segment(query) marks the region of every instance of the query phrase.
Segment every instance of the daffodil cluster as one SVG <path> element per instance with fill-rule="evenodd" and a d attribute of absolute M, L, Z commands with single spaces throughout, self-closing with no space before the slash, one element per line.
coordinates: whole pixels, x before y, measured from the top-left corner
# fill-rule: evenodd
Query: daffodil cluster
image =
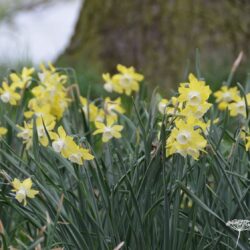
<path fill-rule="evenodd" d="M 88 149 L 81 147 L 74 142 L 73 137 L 67 135 L 65 131 L 62 126 L 60 126 L 57 131 L 57 133 L 53 133 L 52 137 L 53 143 L 52 141 L 52 146 L 54 150 L 62 155 L 62 157 L 66 158 L 72 162 L 81 165 L 83 164 L 84 160 L 90 160 L 94 159 L 94 156 L 90 153 L 89 149 Z"/>
<path fill-rule="evenodd" d="M 205 148 L 207 144 L 207 142 L 202 134 L 202 132 L 206 133 L 209 123 L 204 122 L 203 117 L 208 110 L 212 104 L 208 103 L 208 99 L 211 93 L 210 87 L 206 85 L 204 81 L 197 79 L 193 74 L 189 74 L 189 82 L 185 83 L 181 83 L 178 89 L 178 97 L 172 97 L 170 101 L 165 99 L 161 100 L 158 106 L 160 112 L 168 116 L 173 116 L 174 120 L 174 126 L 166 143 L 166 152 L 167 156 L 178 153 L 185 157 L 189 155 L 197 160 L 199 157 L 201 152 L 205 152 Z"/>
<path fill-rule="evenodd" d="M 54 134 L 53 130 L 56 125 L 56 121 L 60 119 L 68 106 L 70 100 L 68 97 L 66 87 L 65 85 L 67 81 L 67 75 L 58 73 L 55 68 L 51 63 L 47 69 L 43 64 L 40 66 L 41 72 L 38 72 L 38 78 L 37 83 L 31 90 L 33 97 L 29 100 L 28 105 L 28 110 L 24 112 L 24 116 L 26 119 L 23 124 L 23 126 L 17 125 L 19 131 L 17 137 L 21 138 L 26 145 L 27 150 L 31 147 L 33 139 L 33 127 L 35 123 L 39 142 L 44 146 L 48 146 L 49 142 L 48 135 L 52 138 Z M 32 69 L 28 69 L 24 68 L 22 72 L 21 76 L 11 74 L 10 77 L 13 81 L 13 85 L 14 85 L 18 88 L 25 88 L 29 86 L 31 81 L 30 75 L 35 71 Z"/>
<path fill-rule="evenodd" d="M 144 79 L 143 75 L 140 74 L 135 71 L 134 67 L 130 67 L 128 68 L 120 64 L 117 65 L 117 71 L 120 72 L 112 76 L 111 77 L 109 73 L 103 74 L 103 78 L 105 82 L 104 85 L 105 90 L 111 93 L 111 92 L 115 92 L 120 94 L 124 93 L 127 95 L 131 95 L 133 91 L 135 92 L 139 91 L 139 83 Z"/>
<path fill-rule="evenodd" d="M 245 102 L 245 98 L 241 96 L 239 91 L 237 87 L 232 87 L 222 86 L 221 89 L 215 92 L 214 95 L 216 97 L 216 101 L 218 104 L 218 108 L 223 111 L 227 109 L 229 110 L 229 112 L 230 116 L 235 117 L 239 115 L 246 117 L 246 109 L 248 109 L 250 105 L 250 94 L 249 92 L 246 96 L 246 101 Z M 247 108 L 246 106 L 246 102 L 247 100 Z"/>

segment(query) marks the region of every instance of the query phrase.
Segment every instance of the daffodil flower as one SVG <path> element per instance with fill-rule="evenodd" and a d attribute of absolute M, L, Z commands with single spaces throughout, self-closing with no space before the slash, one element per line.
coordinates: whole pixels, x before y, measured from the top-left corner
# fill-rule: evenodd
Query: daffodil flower
<path fill-rule="evenodd" d="M 22 203 L 22 201 L 25 207 L 27 204 L 27 197 L 32 199 L 40 192 L 31 188 L 33 183 L 32 182 L 31 178 L 28 178 L 23 181 L 18 180 L 20 179 L 15 178 L 13 182 L 11 183 L 13 187 L 13 189 L 12 191 L 16 193 L 15 196 L 15 197 L 19 203 Z"/>
<path fill-rule="evenodd" d="M 218 103 L 218 107 L 220 110 L 224 110 L 228 107 L 231 102 L 236 101 L 239 97 L 239 89 L 238 91 L 237 87 L 230 88 L 226 86 L 222 86 L 221 89 L 215 92 L 214 95 L 216 98 L 216 102 Z"/>
<path fill-rule="evenodd" d="M 2 102 L 6 103 L 10 103 L 12 105 L 17 105 L 17 103 L 21 98 L 20 94 L 16 93 L 14 88 L 11 86 L 9 86 L 5 81 L 2 83 L 2 87 L 0 89 L 0 98 Z"/>
<path fill-rule="evenodd" d="M 131 95 L 131 94 L 134 90 L 136 93 L 139 89 L 139 82 L 140 82 L 144 79 L 143 75 L 140 74 L 135 71 L 134 67 L 130 67 L 128 68 L 120 64 L 117 65 L 118 74 L 114 75 L 112 79 L 118 84 L 120 85 L 123 91 L 127 95 Z"/>
<path fill-rule="evenodd" d="M 110 139 L 115 138 L 121 138 L 121 133 L 120 133 L 123 128 L 123 126 L 121 125 L 116 125 L 114 124 L 115 122 L 111 116 L 107 117 L 107 124 L 99 122 L 95 122 L 95 125 L 97 129 L 98 130 L 94 131 L 93 135 L 100 134 L 102 134 L 102 141 L 105 143 L 109 141 Z"/>

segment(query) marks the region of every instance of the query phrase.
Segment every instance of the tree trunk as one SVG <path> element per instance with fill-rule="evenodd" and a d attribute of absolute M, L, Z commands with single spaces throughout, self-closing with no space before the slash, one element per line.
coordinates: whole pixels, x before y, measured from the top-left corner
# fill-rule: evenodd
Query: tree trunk
<path fill-rule="evenodd" d="M 75 32 L 67 49 L 58 60 L 59 65 L 66 66 L 71 66 L 82 72 L 92 72 L 99 76 L 104 72 L 114 72 L 116 64 L 120 63 L 129 66 L 133 66 L 145 75 L 147 81 L 153 86 L 159 85 L 173 87 L 173 83 L 182 81 L 184 77 L 184 72 L 190 60 L 190 66 L 189 70 L 194 72 L 194 53 L 196 48 L 200 48 L 202 57 L 207 63 L 202 62 L 202 69 L 209 68 L 209 64 L 215 67 L 223 65 L 225 61 L 231 63 L 241 48 L 249 52 L 249 42 L 245 33 L 238 28 L 246 29 L 250 22 L 249 8 L 250 2 L 242 0 L 224 0 L 220 1 L 202 0 L 104 0 L 85 0 L 76 26 Z M 89 78 L 93 81 L 100 82 L 100 78 Z"/>

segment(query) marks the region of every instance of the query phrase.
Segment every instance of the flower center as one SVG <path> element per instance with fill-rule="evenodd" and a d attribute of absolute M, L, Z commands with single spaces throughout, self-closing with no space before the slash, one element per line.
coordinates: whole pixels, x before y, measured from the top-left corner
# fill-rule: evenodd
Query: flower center
<path fill-rule="evenodd" d="M 16 194 L 16 199 L 20 202 L 21 202 L 26 198 L 27 194 L 27 190 L 23 187 L 21 187 Z"/>
<path fill-rule="evenodd" d="M 41 127 L 37 127 L 37 131 L 38 137 L 43 137 L 45 135 L 45 131 L 43 126 L 39 126 Z"/>
<path fill-rule="evenodd" d="M 78 154 L 74 153 L 76 154 L 72 154 L 69 156 L 69 160 L 72 162 L 80 164 L 81 162 L 81 158 L 80 154 Z"/>
<path fill-rule="evenodd" d="M 7 90 L 5 93 L 1 95 L 1 99 L 4 103 L 8 103 L 10 99 L 10 94 Z"/>
<path fill-rule="evenodd" d="M 127 74 L 126 75 L 125 73 L 121 79 L 121 85 L 124 87 L 126 87 L 130 85 L 132 80 L 132 79 L 131 75 Z"/>
<path fill-rule="evenodd" d="M 184 131 L 180 132 L 177 136 L 177 142 L 183 145 L 183 144 L 187 144 L 191 136 L 190 132 L 188 131 Z"/>
<path fill-rule="evenodd" d="M 225 102 L 229 102 L 232 101 L 232 97 L 230 92 L 225 92 L 224 94 L 223 92 L 222 98 Z"/>
<path fill-rule="evenodd" d="M 111 81 L 107 82 L 104 84 L 104 89 L 108 92 L 112 92 L 113 90 L 113 85 Z"/>
<path fill-rule="evenodd" d="M 243 101 L 241 101 L 237 103 L 236 106 L 239 113 L 241 113 L 245 112 L 245 102 Z"/>
<path fill-rule="evenodd" d="M 188 99 L 190 104 L 193 105 L 198 105 L 201 101 L 200 93 L 196 91 L 190 91 L 188 95 Z"/>
<path fill-rule="evenodd" d="M 64 140 L 60 139 L 57 140 L 52 143 L 52 145 L 53 149 L 57 152 L 60 153 L 65 145 Z"/>

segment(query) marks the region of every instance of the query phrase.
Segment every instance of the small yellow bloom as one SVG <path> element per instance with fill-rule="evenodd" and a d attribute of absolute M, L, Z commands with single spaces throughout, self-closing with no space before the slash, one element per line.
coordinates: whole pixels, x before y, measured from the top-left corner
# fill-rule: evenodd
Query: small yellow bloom
<path fill-rule="evenodd" d="M 108 116 L 112 117 L 115 120 L 117 120 L 118 117 L 117 114 L 118 113 L 122 114 L 125 113 L 125 109 L 121 106 L 121 98 L 118 98 L 114 100 L 111 100 L 108 96 L 104 101 L 104 110 Z"/>
<path fill-rule="evenodd" d="M 169 105 L 169 100 L 165 99 L 163 99 L 159 102 L 158 106 L 158 110 L 159 110 L 161 114 L 166 114 L 166 110 L 168 105 Z"/>
<path fill-rule="evenodd" d="M 84 160 L 90 160 L 94 159 L 94 155 L 90 154 L 89 149 L 87 149 L 80 147 L 76 144 L 71 136 L 68 136 L 62 126 L 61 125 L 58 129 L 58 134 L 56 134 L 56 133 L 52 135 L 52 139 L 53 141 L 52 146 L 55 151 L 61 154 L 64 158 L 68 158 L 71 162 L 81 165 L 83 164 Z"/>
<path fill-rule="evenodd" d="M 120 85 L 123 91 L 127 95 L 131 95 L 131 94 L 134 90 L 136 93 L 139 89 L 139 82 L 141 82 L 144 78 L 144 76 L 136 72 L 135 71 L 134 67 L 130 67 L 128 68 L 122 65 L 118 64 L 117 66 L 117 69 L 119 72 L 120 73 L 113 76 L 113 80 L 118 84 Z"/>
<path fill-rule="evenodd" d="M 32 184 L 33 184 L 31 179 L 29 178 L 28 178 L 21 182 L 19 179 L 15 178 L 13 182 L 12 183 L 13 188 L 15 189 L 11 190 L 16 193 L 15 197 L 18 201 L 20 203 L 24 202 L 23 203 L 25 207 L 27 203 L 27 197 L 32 199 L 35 198 L 35 194 L 36 196 L 39 192 L 39 191 L 32 189 L 31 190 Z"/>
<path fill-rule="evenodd" d="M 52 146 L 55 151 L 61 154 L 64 158 L 68 158 L 71 152 L 70 152 L 72 147 L 73 149 L 75 146 L 75 142 L 74 142 L 72 137 L 68 136 L 62 126 L 60 126 L 57 131 L 59 133 L 54 133 L 52 137 L 53 143 L 52 141 Z"/>
<path fill-rule="evenodd" d="M 32 75 L 35 70 L 34 68 L 28 68 L 24 67 L 22 70 L 21 76 L 16 73 L 11 73 L 10 76 L 11 81 L 12 79 L 12 84 L 11 84 L 14 89 L 17 88 L 23 89 L 24 88 L 27 86 L 27 88 L 30 84 L 32 79 Z"/>
<path fill-rule="evenodd" d="M 238 87 L 229 88 L 226 86 L 222 86 L 221 89 L 215 92 L 214 95 L 216 97 L 216 101 L 218 104 L 218 108 L 221 110 L 225 110 L 231 102 L 236 101 L 239 97 L 239 92 L 237 88 Z"/>
<path fill-rule="evenodd" d="M 115 138 L 121 138 L 121 133 L 120 133 L 123 128 L 123 126 L 121 125 L 114 125 L 114 121 L 115 122 L 112 117 L 107 117 L 107 124 L 99 122 L 95 122 L 95 125 L 97 129 L 98 130 L 94 131 L 93 135 L 100 134 L 102 134 L 102 141 L 105 143 L 109 141 L 110 139 Z"/>
<path fill-rule="evenodd" d="M 80 101 L 82 105 L 82 109 L 85 115 L 86 119 L 89 119 L 90 122 L 94 122 L 95 121 L 98 114 L 98 107 L 93 103 L 89 103 L 87 99 L 88 98 L 80 97 Z"/>
<path fill-rule="evenodd" d="M 71 162 L 76 163 L 80 165 L 82 165 L 85 160 L 90 160 L 94 159 L 94 157 L 91 153 L 90 155 L 89 149 L 87 149 L 80 147 L 77 144 L 75 147 L 71 148 L 70 153 L 68 157 L 68 158 Z"/>
<path fill-rule="evenodd" d="M 192 156 L 195 160 L 197 160 L 199 156 L 201 151 L 205 152 L 204 149 L 206 146 L 207 142 L 203 137 L 199 128 L 195 127 L 202 125 L 197 123 L 197 119 L 193 117 L 189 117 L 185 120 L 180 119 L 176 121 L 175 126 L 171 132 L 171 133 L 166 143 L 166 152 L 167 156 L 169 156 L 175 153 L 178 153 L 185 157 L 188 155 Z"/>
<path fill-rule="evenodd" d="M 44 118 L 40 117 L 37 117 L 36 120 L 36 126 L 38 138 L 40 143 L 44 146 L 48 146 L 49 140 L 47 134 L 48 133 L 51 138 L 53 138 L 55 133 L 51 130 L 53 130 L 55 126 L 55 122 L 53 118 L 47 117 L 45 116 Z M 26 149 L 30 148 L 32 144 L 33 132 L 33 121 L 32 121 L 28 123 L 24 122 L 24 127 L 22 127 L 18 125 L 17 126 L 20 130 L 20 132 L 16 136 L 23 139 L 23 143 L 26 144 Z M 47 133 L 46 134 L 45 127 L 47 131 Z"/>
<path fill-rule="evenodd" d="M 121 94 L 123 91 L 123 90 L 119 83 L 115 81 L 114 81 L 113 77 L 111 77 L 109 73 L 105 73 L 107 74 L 103 74 L 102 76 L 105 82 L 104 87 L 104 89 L 108 92 L 113 93 L 111 92 L 116 92 Z"/>
<path fill-rule="evenodd" d="M 230 112 L 230 116 L 234 117 L 238 115 L 243 115 L 241 116 L 246 117 L 246 106 L 245 99 L 238 96 L 235 100 L 235 101 L 229 104 L 228 107 L 228 108 Z M 250 96 L 249 93 L 246 97 L 248 106 L 250 105 Z"/>
<path fill-rule="evenodd" d="M 37 117 L 42 117 L 44 119 L 57 119 L 52 115 L 51 114 L 51 108 L 50 104 L 46 104 L 42 106 L 38 106 L 37 103 L 34 103 L 34 105 L 31 105 L 31 110 L 29 111 L 24 112 L 25 119 L 26 118 L 32 118 L 34 114 Z"/>
<path fill-rule="evenodd" d="M 0 138 L 7 133 L 8 130 L 6 128 L 2 127 L 0 127 Z"/>
<path fill-rule="evenodd" d="M 17 103 L 21 98 L 20 94 L 16 93 L 14 88 L 11 86 L 9 86 L 5 81 L 2 83 L 2 87 L 0 89 L 0 99 L 5 103 L 10 103 L 12 105 L 17 105 Z"/>
<path fill-rule="evenodd" d="M 189 74 L 189 83 L 182 83 L 180 87 L 178 89 L 180 96 L 177 98 L 180 103 L 187 102 L 188 105 L 193 106 L 197 106 L 207 101 L 211 93 L 209 86 L 206 86 L 204 81 L 201 81 L 196 78 L 193 74 Z"/>

